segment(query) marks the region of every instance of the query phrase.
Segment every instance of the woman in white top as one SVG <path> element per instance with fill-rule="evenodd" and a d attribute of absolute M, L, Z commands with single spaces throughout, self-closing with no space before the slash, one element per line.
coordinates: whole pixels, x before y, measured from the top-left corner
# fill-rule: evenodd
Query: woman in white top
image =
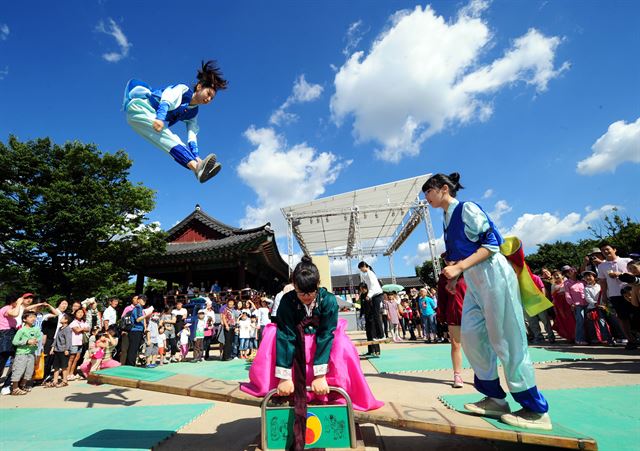
<path fill-rule="evenodd" d="M 381 305 L 383 302 L 383 292 L 377 277 L 372 268 L 365 262 L 362 261 L 358 264 L 358 268 L 361 272 L 360 274 L 361 282 L 366 284 L 368 289 L 367 298 L 371 300 L 374 320 L 372 334 L 374 340 L 384 340 L 384 332 L 380 312 Z"/>

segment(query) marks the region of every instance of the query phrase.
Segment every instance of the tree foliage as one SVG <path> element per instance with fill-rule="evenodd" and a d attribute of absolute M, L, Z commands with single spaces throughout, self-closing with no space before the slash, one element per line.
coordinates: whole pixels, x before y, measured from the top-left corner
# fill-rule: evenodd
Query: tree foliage
<path fill-rule="evenodd" d="M 435 277 L 433 263 L 431 260 L 425 260 L 422 264 L 415 267 L 416 275 L 430 287 L 437 287 L 437 281 Z M 444 267 L 442 260 L 440 261 L 441 267 Z"/>
<path fill-rule="evenodd" d="M 72 142 L 57 146 L 47 138 L 21 143 L 15 136 L 10 136 L 7 144 L 0 142 L 0 217 L 0 280 L 4 281 L 3 291 L 30 289 L 46 295 L 55 293 L 79 297 L 104 293 L 121 283 L 125 283 L 140 262 L 164 250 L 164 234 L 155 227 L 145 225 L 146 213 L 154 209 L 154 191 L 139 184 L 133 184 L 128 178 L 131 162 L 125 152 L 120 150 L 112 154 L 100 152 L 95 145 Z"/>

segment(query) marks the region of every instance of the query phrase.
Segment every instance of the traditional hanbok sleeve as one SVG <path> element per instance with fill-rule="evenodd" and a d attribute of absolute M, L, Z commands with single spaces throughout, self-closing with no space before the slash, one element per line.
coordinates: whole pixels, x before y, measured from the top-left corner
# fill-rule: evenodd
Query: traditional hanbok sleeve
<path fill-rule="evenodd" d="M 176 85 L 167 87 L 162 93 L 160 101 L 156 113 L 156 119 L 165 121 L 167 112 L 175 109 L 179 107 L 181 103 L 183 94 L 190 88 L 183 84 Z"/>
<path fill-rule="evenodd" d="M 465 226 L 464 228 L 465 234 L 470 241 L 479 242 L 481 246 L 487 249 L 493 253 L 499 252 L 499 246 L 484 242 L 491 227 L 486 214 L 481 210 L 479 206 L 472 202 L 465 202 L 463 206 L 462 217 Z"/>
<path fill-rule="evenodd" d="M 292 379 L 292 368 L 295 351 L 296 339 L 296 320 L 294 306 L 290 296 L 284 295 L 277 312 L 278 322 L 278 326 L 276 336 L 276 358 L 275 377 L 282 379 Z"/>
<path fill-rule="evenodd" d="M 337 327 L 338 315 L 338 305 L 335 296 L 331 293 L 325 292 L 319 307 L 320 315 L 320 323 L 316 333 L 316 351 L 314 357 L 314 364 L 313 368 L 314 376 L 321 376 L 327 374 L 328 370 L 328 363 L 334 338 L 334 333 Z"/>

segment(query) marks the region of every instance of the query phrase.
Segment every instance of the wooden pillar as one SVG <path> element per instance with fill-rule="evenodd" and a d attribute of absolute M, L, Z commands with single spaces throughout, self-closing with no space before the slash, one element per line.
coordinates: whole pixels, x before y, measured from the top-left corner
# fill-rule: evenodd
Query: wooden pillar
<path fill-rule="evenodd" d="M 137 294 L 141 294 L 143 293 L 144 285 L 144 280 L 145 278 L 143 273 L 138 273 L 136 279 L 135 293 Z"/>
<path fill-rule="evenodd" d="M 246 283 L 246 276 L 245 263 L 242 261 L 238 261 L 238 289 L 241 289 L 240 290 L 244 288 Z"/>

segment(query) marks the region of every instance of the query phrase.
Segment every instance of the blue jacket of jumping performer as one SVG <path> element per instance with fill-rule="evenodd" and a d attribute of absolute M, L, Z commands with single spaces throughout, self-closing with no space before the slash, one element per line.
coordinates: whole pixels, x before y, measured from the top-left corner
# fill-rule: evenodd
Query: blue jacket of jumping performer
<path fill-rule="evenodd" d="M 166 87 L 154 90 L 151 93 L 148 97 L 148 99 L 152 107 L 156 110 L 158 119 L 166 121 L 169 127 L 175 124 L 176 122 L 189 120 L 198 115 L 198 106 L 189 108 L 189 105 L 193 96 L 193 91 L 189 87 L 183 94 L 179 105 L 176 109 L 169 110 L 169 103 L 161 101 L 162 93 L 167 89 L 173 87 L 172 85 Z"/>
<path fill-rule="evenodd" d="M 452 261 L 457 261 L 465 259 L 477 251 L 477 249 L 484 245 L 499 246 L 504 240 L 490 218 L 478 204 L 478 206 L 487 217 L 490 228 L 480 236 L 479 240 L 475 242 L 470 240 L 465 233 L 465 225 L 462 216 L 464 202 L 460 202 L 453 211 L 448 226 L 444 231 L 444 236 L 447 256 L 446 259 Z"/>

